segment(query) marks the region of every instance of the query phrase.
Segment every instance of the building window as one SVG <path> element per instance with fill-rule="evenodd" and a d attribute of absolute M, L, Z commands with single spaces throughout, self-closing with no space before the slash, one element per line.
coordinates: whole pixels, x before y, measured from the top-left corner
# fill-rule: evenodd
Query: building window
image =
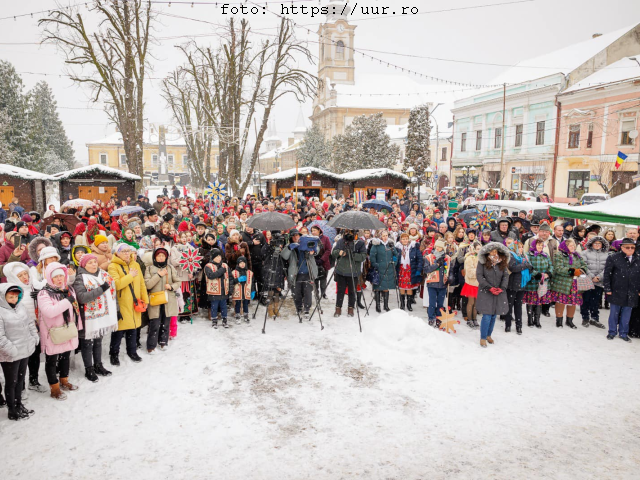
<path fill-rule="evenodd" d="M 107 154 L 100 154 L 99 159 L 100 164 L 103 165 L 108 165 L 108 158 Z"/>
<path fill-rule="evenodd" d="M 627 120 L 622 122 L 621 134 L 621 138 L 620 145 L 634 145 L 634 139 L 630 135 L 631 131 L 635 130 L 635 120 Z"/>
<path fill-rule="evenodd" d="M 589 124 L 588 127 L 587 147 L 588 148 L 592 148 L 593 142 L 593 134 L 594 128 L 593 124 Z"/>
<path fill-rule="evenodd" d="M 120 166 L 127 166 L 127 159 L 126 154 L 120 154 Z"/>
<path fill-rule="evenodd" d="M 580 138 L 580 125 L 578 124 L 573 124 L 575 125 L 570 125 L 569 130 L 569 137 L 568 148 L 579 148 Z"/>
<path fill-rule="evenodd" d="M 441 161 L 446 162 L 447 160 L 447 147 L 443 147 L 442 150 L 442 154 Z"/>
<path fill-rule="evenodd" d="M 496 128 L 495 131 L 495 141 L 494 148 L 499 149 L 501 149 L 502 145 L 502 128 Z"/>
<path fill-rule="evenodd" d="M 175 164 L 174 159 L 174 155 L 172 154 L 167 156 L 168 161 L 168 165 L 170 166 L 174 166 Z"/>
<path fill-rule="evenodd" d="M 476 151 L 477 151 L 481 150 L 482 146 L 482 130 L 477 130 L 476 133 Z"/>
<path fill-rule="evenodd" d="M 466 151 L 466 147 L 467 133 L 462 133 L 461 136 L 461 152 L 465 152 Z"/>
<path fill-rule="evenodd" d="M 523 124 L 517 124 L 516 126 L 515 143 L 515 147 L 521 147 L 522 145 L 523 131 Z"/>
<path fill-rule="evenodd" d="M 341 40 L 337 42 L 336 47 L 336 59 L 341 60 L 345 59 L 344 58 L 344 51 L 345 47 L 343 42 Z"/>
<path fill-rule="evenodd" d="M 569 198 L 576 198 L 580 199 L 583 193 L 589 193 L 589 189 L 590 171 L 569 171 L 568 190 L 568 194 L 567 194 Z"/>
<path fill-rule="evenodd" d="M 545 141 L 545 121 L 539 121 L 538 123 L 537 121 L 536 134 L 536 145 L 544 145 Z"/>
<path fill-rule="evenodd" d="M 215 164 L 219 171 L 220 167 L 220 155 L 215 155 Z"/>
<path fill-rule="evenodd" d="M 188 155 L 184 154 L 182 156 L 182 162 L 184 166 L 187 166 L 188 164 Z"/>
<path fill-rule="evenodd" d="M 158 164 L 158 156 L 157 154 L 153 154 L 151 157 L 152 162 L 152 166 L 157 166 Z"/>

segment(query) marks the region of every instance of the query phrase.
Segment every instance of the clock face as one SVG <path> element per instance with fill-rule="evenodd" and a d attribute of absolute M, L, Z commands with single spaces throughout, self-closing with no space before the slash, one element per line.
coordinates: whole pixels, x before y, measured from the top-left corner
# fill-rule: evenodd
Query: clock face
<path fill-rule="evenodd" d="M 344 32 L 345 28 L 344 25 L 340 24 L 339 26 L 338 24 L 338 29 L 340 32 Z"/>

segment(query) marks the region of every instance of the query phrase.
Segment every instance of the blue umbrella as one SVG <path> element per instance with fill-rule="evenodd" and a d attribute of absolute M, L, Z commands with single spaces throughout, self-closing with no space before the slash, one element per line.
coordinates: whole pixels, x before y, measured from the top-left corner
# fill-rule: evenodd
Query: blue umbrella
<path fill-rule="evenodd" d="M 330 240 L 332 244 L 337 234 L 336 229 L 327 225 L 327 220 L 316 220 L 312 222 L 306 227 L 310 230 L 314 225 L 319 227 L 325 236 L 327 236 Z"/>
<path fill-rule="evenodd" d="M 145 211 L 143 210 L 145 209 L 139 206 L 127 206 L 116 209 L 112 212 L 110 216 L 119 216 L 123 214 L 128 214 Z"/>
<path fill-rule="evenodd" d="M 375 208 L 377 212 L 378 211 L 382 210 L 383 208 L 387 209 L 390 213 L 392 210 L 392 206 L 387 202 L 383 200 L 373 199 L 363 203 L 362 206 L 366 208 Z"/>

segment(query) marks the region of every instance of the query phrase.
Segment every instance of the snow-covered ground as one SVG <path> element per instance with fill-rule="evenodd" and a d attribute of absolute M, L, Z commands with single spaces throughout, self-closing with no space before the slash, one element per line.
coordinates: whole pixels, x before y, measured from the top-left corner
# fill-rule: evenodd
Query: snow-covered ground
<path fill-rule="evenodd" d="M 325 306 L 325 330 L 321 332 L 317 319 L 300 325 L 296 317 L 268 322 L 266 335 L 261 334 L 262 321 L 215 331 L 203 318 L 196 318 L 193 325 L 181 325 L 169 351 L 143 357 L 141 365 L 125 360 L 112 376 L 93 384 L 84 379 L 81 357 L 77 355 L 70 379 L 81 387 L 64 402 L 55 402 L 46 395 L 30 392 L 27 403 L 37 414 L 27 421 L 9 422 L 3 412 L 0 418 L 0 467 L 3 479 L 64 477 L 78 479 L 435 479 L 446 478 L 519 479 L 523 478 L 592 479 L 640 478 L 640 393 L 638 369 L 640 342 L 607 341 L 605 329 L 556 329 L 552 318 L 543 318 L 542 330 L 524 327 L 524 335 L 503 332 L 503 323 L 497 322 L 494 344 L 483 350 L 479 345 L 479 333 L 459 324 L 457 334 L 447 334 L 426 326 L 422 307 L 412 316 L 398 310 L 363 318 L 363 334 L 358 331 L 357 318 L 332 318 L 333 308 Z"/>

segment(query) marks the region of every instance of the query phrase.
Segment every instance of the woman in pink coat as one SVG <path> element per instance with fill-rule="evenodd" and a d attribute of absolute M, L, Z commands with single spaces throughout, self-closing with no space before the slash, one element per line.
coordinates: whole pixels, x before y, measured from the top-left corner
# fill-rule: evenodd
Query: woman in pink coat
<path fill-rule="evenodd" d="M 79 388 L 68 381 L 70 358 L 70 353 L 77 348 L 79 342 L 77 337 L 55 345 L 50 336 L 50 329 L 68 324 L 75 323 L 78 331 L 82 329 L 82 325 L 77 300 L 73 289 L 67 286 L 68 276 L 67 267 L 57 262 L 48 265 L 45 269 L 45 278 L 48 284 L 38 293 L 38 307 L 40 320 L 39 324 L 40 328 L 41 347 L 46 356 L 45 370 L 51 390 L 51 397 L 57 400 L 66 400 L 66 394 L 61 389 L 69 391 Z M 58 382 L 57 370 L 61 374 Z"/>

